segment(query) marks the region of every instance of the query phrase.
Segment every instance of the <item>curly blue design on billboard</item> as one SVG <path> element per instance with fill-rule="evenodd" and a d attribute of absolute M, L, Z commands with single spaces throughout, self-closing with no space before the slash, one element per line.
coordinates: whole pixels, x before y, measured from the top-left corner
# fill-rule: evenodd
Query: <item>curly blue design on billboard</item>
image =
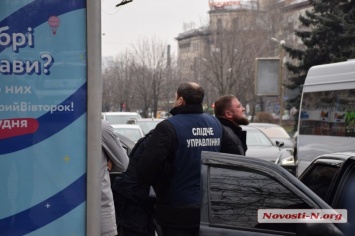
<path fill-rule="evenodd" d="M 0 235 L 85 235 L 86 205 L 86 132 L 87 122 L 86 118 L 87 106 L 86 17 L 86 0 L 25 0 L 21 1 L 0 1 L 0 187 Z"/>
<path fill-rule="evenodd" d="M 29 209 L 23 211 L 19 213 L 14 216 L 8 217 L 0 220 L 0 234 L 4 236 L 9 235 L 13 236 L 26 234 L 36 230 L 61 217 L 79 205 L 85 200 L 86 184 L 86 175 L 83 175 L 77 180 L 62 191 L 41 202 Z M 36 221 L 32 221 L 30 215 L 38 216 Z M 53 207 L 49 204 L 56 203 Z M 13 218 L 16 218 L 16 221 L 13 221 Z M 70 198 L 70 201 L 66 200 Z"/>

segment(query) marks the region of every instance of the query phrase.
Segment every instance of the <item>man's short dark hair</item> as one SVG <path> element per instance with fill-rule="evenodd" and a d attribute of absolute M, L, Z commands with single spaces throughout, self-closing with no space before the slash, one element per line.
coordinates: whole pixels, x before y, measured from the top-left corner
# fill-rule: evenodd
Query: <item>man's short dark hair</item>
<path fill-rule="evenodd" d="M 180 85 L 177 91 L 177 96 L 178 98 L 181 97 L 183 98 L 186 104 L 202 104 L 204 97 L 204 92 L 203 88 L 198 85 L 198 84 L 190 82 L 187 82 Z"/>
<path fill-rule="evenodd" d="M 214 109 L 214 113 L 216 117 L 223 117 L 224 115 L 225 110 L 229 109 L 231 106 L 231 104 L 232 100 L 236 98 L 235 96 L 231 94 L 227 94 L 220 97 L 215 101 Z"/>

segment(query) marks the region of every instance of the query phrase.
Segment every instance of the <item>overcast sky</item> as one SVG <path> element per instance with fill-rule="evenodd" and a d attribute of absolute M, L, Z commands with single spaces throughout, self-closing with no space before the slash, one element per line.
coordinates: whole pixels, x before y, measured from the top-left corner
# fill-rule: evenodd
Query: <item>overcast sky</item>
<path fill-rule="evenodd" d="M 183 32 L 183 24 L 186 23 L 194 22 L 197 27 L 201 26 L 208 21 L 208 9 L 209 11 L 208 0 L 135 0 L 118 8 L 114 6 L 122 1 L 120 0 L 101 0 L 102 4 L 102 56 L 115 56 L 120 53 L 131 47 L 132 44 L 136 44 L 139 40 L 146 39 L 150 40 L 154 38 L 171 45 L 172 51 L 176 52 L 177 42 L 174 38 L 178 36 L 178 34 Z"/>

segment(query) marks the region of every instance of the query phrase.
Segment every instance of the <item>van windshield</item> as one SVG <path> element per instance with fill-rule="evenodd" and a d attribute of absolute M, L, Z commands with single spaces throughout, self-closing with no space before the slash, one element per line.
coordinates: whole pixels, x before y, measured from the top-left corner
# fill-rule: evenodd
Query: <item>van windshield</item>
<path fill-rule="evenodd" d="M 306 92 L 303 94 L 302 105 L 302 109 L 300 117 L 300 128 L 299 133 L 302 134 L 317 135 L 332 136 L 355 137 L 355 89 L 348 89 L 346 90 L 325 91 L 311 92 Z"/>

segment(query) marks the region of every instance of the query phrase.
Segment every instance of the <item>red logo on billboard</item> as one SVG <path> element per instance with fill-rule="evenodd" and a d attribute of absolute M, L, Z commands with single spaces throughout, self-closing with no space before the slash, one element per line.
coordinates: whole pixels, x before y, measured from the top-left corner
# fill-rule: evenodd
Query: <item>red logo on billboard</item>
<path fill-rule="evenodd" d="M 37 131 L 39 125 L 37 120 L 32 118 L 17 118 L 13 119 L 8 119 L 0 120 L 0 139 L 3 139 L 22 135 L 29 134 L 33 133 Z"/>

